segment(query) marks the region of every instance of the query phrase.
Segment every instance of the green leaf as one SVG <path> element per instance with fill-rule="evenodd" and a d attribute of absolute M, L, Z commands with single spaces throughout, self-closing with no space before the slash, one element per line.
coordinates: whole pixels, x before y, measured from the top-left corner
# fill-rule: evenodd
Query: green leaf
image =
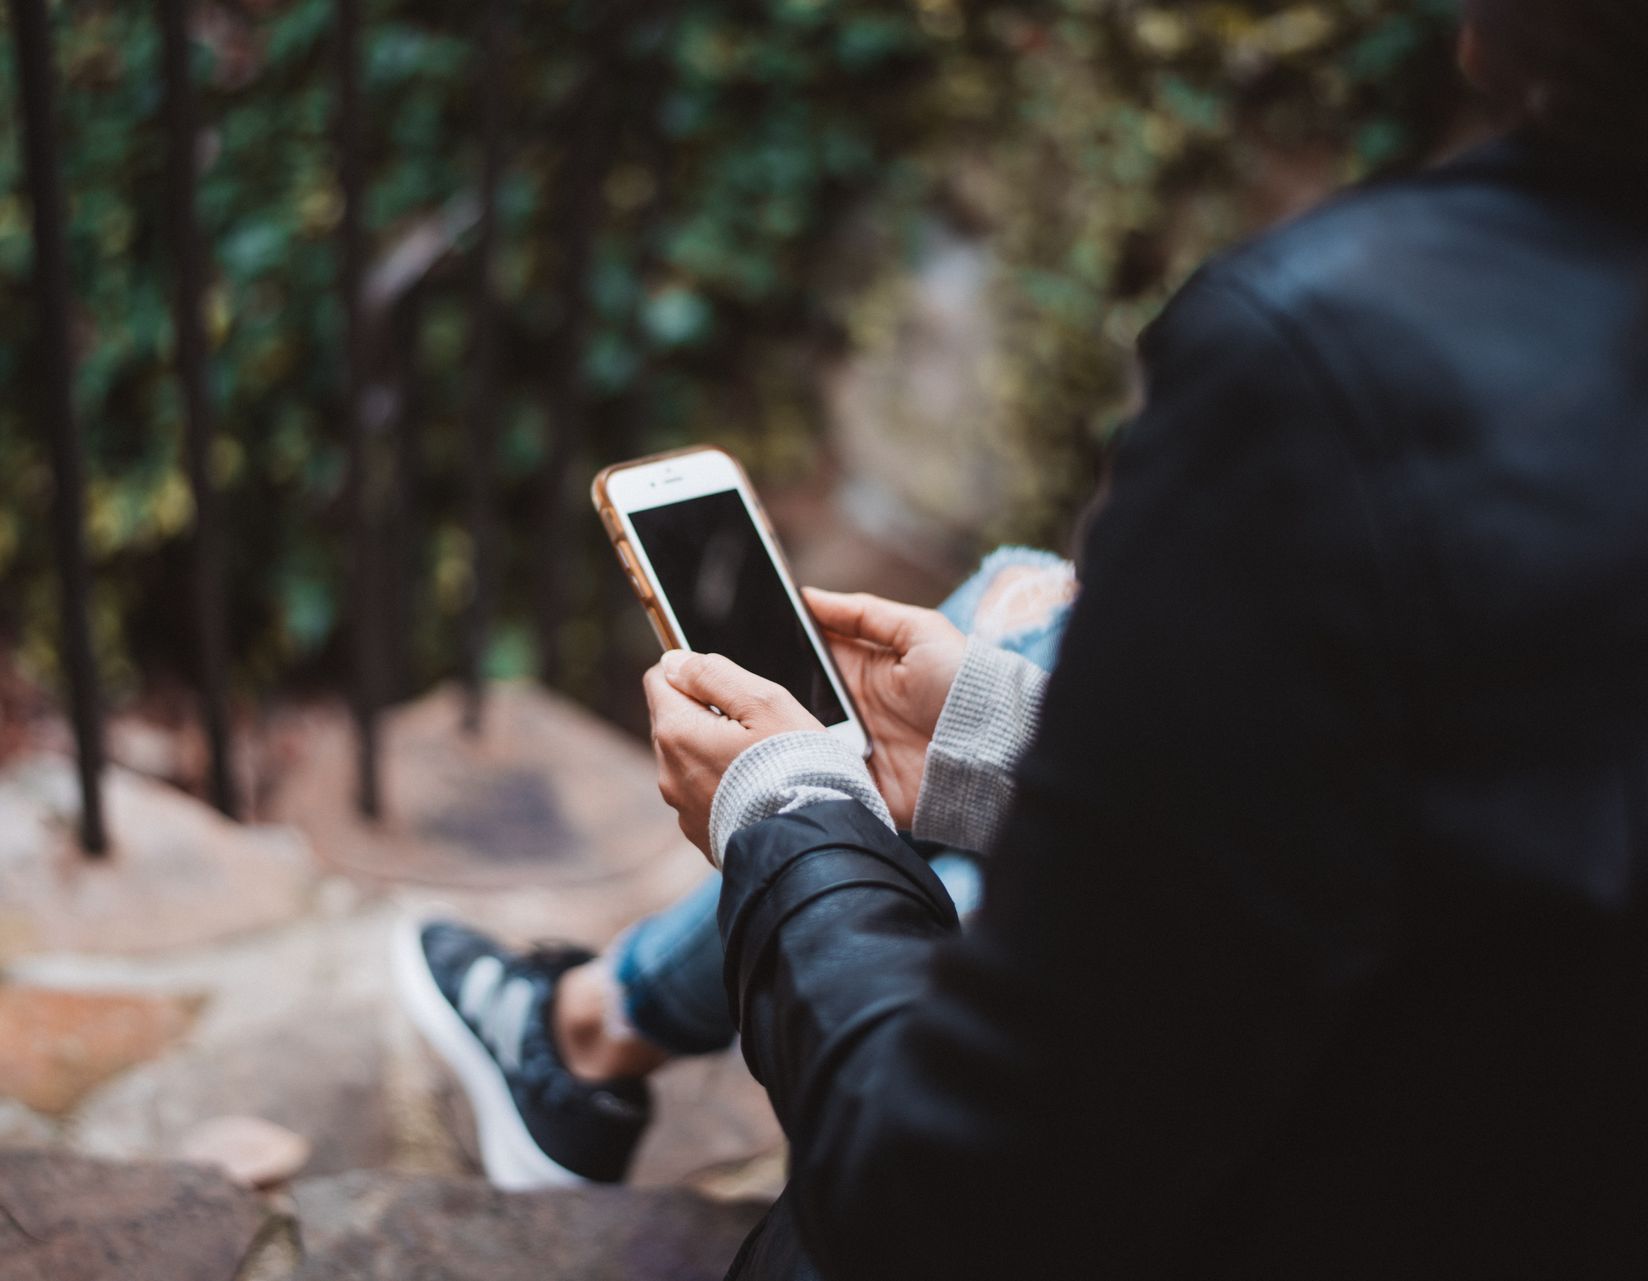
<path fill-rule="evenodd" d="M 843 69 L 852 74 L 861 74 L 874 69 L 907 50 L 913 42 L 914 33 L 908 23 L 887 15 L 866 14 L 849 20 L 842 26 L 836 40 L 836 56 Z"/>
<path fill-rule="evenodd" d="M 702 296 L 688 289 L 676 287 L 664 290 L 650 298 L 643 309 L 643 326 L 657 345 L 666 348 L 690 346 L 702 341 L 708 336 L 714 317 L 713 307 Z"/>
<path fill-rule="evenodd" d="M 584 365 L 586 376 L 594 388 L 601 393 L 611 395 L 627 389 L 635 377 L 641 364 L 639 355 L 631 344 L 615 331 L 603 330 L 593 340 L 586 354 Z"/>
<path fill-rule="evenodd" d="M 220 250 L 220 262 L 229 273 L 242 279 L 248 279 L 271 271 L 285 259 L 291 228 L 272 218 L 249 223 L 226 238 Z"/>
<path fill-rule="evenodd" d="M 280 580 L 277 599 L 282 630 L 291 646 L 299 653 L 313 652 L 320 647 L 331 633 L 336 617 L 334 594 L 326 581 L 304 573 L 293 573 Z"/>

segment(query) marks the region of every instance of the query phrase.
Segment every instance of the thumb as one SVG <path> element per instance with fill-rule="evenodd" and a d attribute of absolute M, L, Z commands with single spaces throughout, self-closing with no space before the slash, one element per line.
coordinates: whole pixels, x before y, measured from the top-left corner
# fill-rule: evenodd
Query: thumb
<path fill-rule="evenodd" d="M 933 611 L 895 602 L 866 593 L 843 594 L 807 588 L 804 595 L 818 622 L 828 631 L 840 636 L 872 642 L 903 654 L 913 647 L 931 624 L 934 617 Z"/>
<path fill-rule="evenodd" d="M 774 692 L 782 688 L 753 674 L 722 655 L 673 650 L 666 653 L 660 661 L 660 666 L 668 682 L 677 690 L 700 703 L 717 708 L 733 720 L 747 722 L 750 716 L 772 706 Z"/>

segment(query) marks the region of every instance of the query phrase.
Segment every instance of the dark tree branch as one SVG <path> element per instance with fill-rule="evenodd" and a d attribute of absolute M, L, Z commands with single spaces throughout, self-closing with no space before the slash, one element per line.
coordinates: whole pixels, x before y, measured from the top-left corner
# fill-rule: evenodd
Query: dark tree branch
<path fill-rule="evenodd" d="M 37 402 L 33 416 L 47 434 L 54 479 L 52 526 L 60 583 L 60 613 L 82 802 L 79 840 L 89 855 L 102 855 L 108 846 L 101 796 L 103 749 L 99 690 L 88 620 L 89 579 L 83 541 L 83 463 L 72 403 L 73 356 L 69 330 L 70 291 L 65 244 L 66 219 L 60 184 L 54 113 L 54 77 L 50 36 L 44 0 L 9 0 L 18 66 L 28 182 L 33 205 L 34 291 L 40 338 L 38 377 L 30 382 Z"/>
<path fill-rule="evenodd" d="M 210 797 L 218 809 L 233 818 L 237 810 L 229 730 L 227 609 L 224 593 L 225 554 L 219 507 L 211 467 L 213 412 L 206 384 L 207 355 L 200 310 L 205 275 L 195 203 L 197 129 L 194 92 L 190 74 L 186 0 L 160 0 L 166 97 L 168 217 L 175 275 L 174 322 L 177 344 L 177 372 L 184 406 L 187 465 L 195 507 L 194 554 L 192 593 L 197 656 L 197 678 L 202 717 L 210 752 Z"/>

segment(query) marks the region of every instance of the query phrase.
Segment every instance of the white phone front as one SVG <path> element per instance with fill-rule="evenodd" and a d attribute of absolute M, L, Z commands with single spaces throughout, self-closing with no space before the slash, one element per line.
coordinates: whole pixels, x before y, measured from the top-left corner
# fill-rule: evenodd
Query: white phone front
<path fill-rule="evenodd" d="M 795 586 L 744 471 L 732 457 L 719 449 L 699 448 L 609 468 L 596 479 L 594 498 L 640 595 L 664 644 L 678 643 L 693 651 L 721 653 L 749 671 L 782 685 L 832 733 L 867 757 L 871 746 L 845 686 Z"/>

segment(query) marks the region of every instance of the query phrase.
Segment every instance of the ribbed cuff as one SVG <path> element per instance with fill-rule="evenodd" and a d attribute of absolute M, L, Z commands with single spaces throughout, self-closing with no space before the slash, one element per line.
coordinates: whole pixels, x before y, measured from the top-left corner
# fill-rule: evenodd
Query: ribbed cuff
<path fill-rule="evenodd" d="M 1015 794 L 1014 769 L 1031 743 L 1039 717 L 1048 675 L 1030 661 L 972 637 L 942 710 L 927 755 L 912 826 L 915 837 L 973 851 L 987 851 L 1004 822 Z"/>
<path fill-rule="evenodd" d="M 770 737 L 753 745 L 737 756 L 722 777 L 712 801 L 709 829 L 712 861 L 722 867 L 727 844 L 739 830 L 778 814 L 823 801 L 847 799 L 859 802 L 890 829 L 895 829 L 891 815 L 861 756 L 828 732 L 796 731 Z"/>

